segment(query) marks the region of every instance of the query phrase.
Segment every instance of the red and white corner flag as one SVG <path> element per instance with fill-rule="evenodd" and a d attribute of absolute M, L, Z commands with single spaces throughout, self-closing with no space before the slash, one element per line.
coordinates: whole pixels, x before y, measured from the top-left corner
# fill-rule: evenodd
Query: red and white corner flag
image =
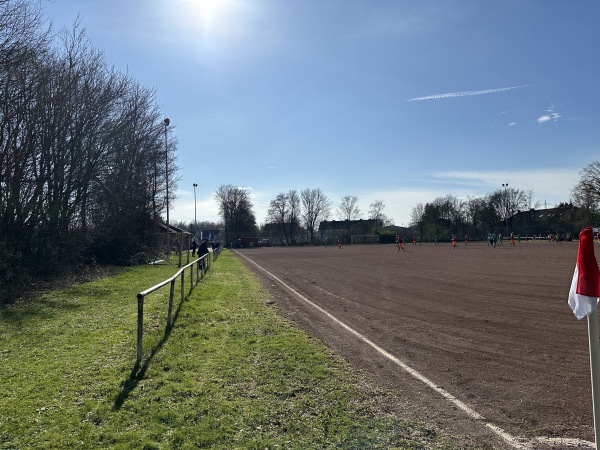
<path fill-rule="evenodd" d="M 594 252 L 594 239 L 592 227 L 588 227 L 580 231 L 578 252 L 575 270 L 569 294 L 568 303 L 577 319 L 581 319 L 596 310 L 600 296 L 600 273 Z"/>

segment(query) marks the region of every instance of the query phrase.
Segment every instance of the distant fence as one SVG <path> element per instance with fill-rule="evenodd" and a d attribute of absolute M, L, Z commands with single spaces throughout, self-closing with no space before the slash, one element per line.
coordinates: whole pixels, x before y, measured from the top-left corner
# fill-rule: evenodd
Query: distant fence
<path fill-rule="evenodd" d="M 137 294 L 138 307 L 137 328 L 137 350 L 136 365 L 141 362 L 143 355 L 142 345 L 143 341 L 143 323 L 144 300 L 147 295 L 169 284 L 170 284 L 170 292 L 168 305 L 167 328 L 172 328 L 172 314 L 175 290 L 175 285 L 177 278 L 181 278 L 181 301 L 185 301 L 185 272 L 189 267 L 190 271 L 190 290 L 202 279 L 211 266 L 211 261 L 210 252 L 203 256 L 181 268 L 178 272 L 168 279 L 144 291 Z M 220 251 L 220 247 L 211 253 L 213 253 L 212 261 L 216 260 Z"/>
<path fill-rule="evenodd" d="M 219 247 L 213 248 L 213 253 L 212 251 L 213 257 L 213 261 L 216 261 L 221 252 L 223 248 L 223 246 L 221 245 L 217 246 Z"/>

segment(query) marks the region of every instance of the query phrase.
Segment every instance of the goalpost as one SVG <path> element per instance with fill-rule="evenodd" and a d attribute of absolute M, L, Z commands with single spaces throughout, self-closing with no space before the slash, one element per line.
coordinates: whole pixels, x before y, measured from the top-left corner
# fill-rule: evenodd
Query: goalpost
<path fill-rule="evenodd" d="M 352 245 L 357 244 L 378 244 L 379 242 L 379 235 L 351 235 L 351 243 Z"/>

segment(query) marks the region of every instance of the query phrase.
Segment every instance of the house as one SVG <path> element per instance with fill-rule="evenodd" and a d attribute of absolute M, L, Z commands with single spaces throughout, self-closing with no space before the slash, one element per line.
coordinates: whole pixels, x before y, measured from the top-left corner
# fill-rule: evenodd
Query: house
<path fill-rule="evenodd" d="M 346 243 L 350 243 L 352 235 L 376 235 L 379 228 L 383 227 L 383 223 L 381 220 L 371 219 L 361 220 L 324 221 L 320 222 L 318 235 L 319 234 L 322 239 L 330 240 L 339 238 Z"/>
<path fill-rule="evenodd" d="M 525 211 L 520 211 L 516 214 L 508 218 L 508 223 L 502 222 L 497 226 L 503 230 L 507 226 L 509 232 L 512 231 L 516 234 L 523 236 L 533 236 L 546 235 L 552 233 L 570 233 L 577 236 L 578 230 L 576 225 L 577 221 L 576 219 L 580 208 L 568 204 L 564 204 L 554 208 L 542 209 L 532 209 Z"/>

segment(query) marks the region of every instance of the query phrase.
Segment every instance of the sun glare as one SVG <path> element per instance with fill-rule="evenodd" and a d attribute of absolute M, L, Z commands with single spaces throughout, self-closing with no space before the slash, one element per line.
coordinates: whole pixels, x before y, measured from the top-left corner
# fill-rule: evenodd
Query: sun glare
<path fill-rule="evenodd" d="M 166 39 L 180 46 L 193 49 L 204 53 L 219 54 L 223 55 L 229 50 L 237 50 L 239 42 L 243 43 L 242 37 L 247 29 L 246 22 L 252 11 L 248 9 L 247 2 L 236 0 L 171 0 L 167 6 L 167 2 L 160 3 L 168 31 Z"/>
<path fill-rule="evenodd" d="M 227 8 L 227 0 L 181 0 L 182 8 L 182 12 L 186 20 L 201 26 L 205 32 L 217 21 Z"/>

